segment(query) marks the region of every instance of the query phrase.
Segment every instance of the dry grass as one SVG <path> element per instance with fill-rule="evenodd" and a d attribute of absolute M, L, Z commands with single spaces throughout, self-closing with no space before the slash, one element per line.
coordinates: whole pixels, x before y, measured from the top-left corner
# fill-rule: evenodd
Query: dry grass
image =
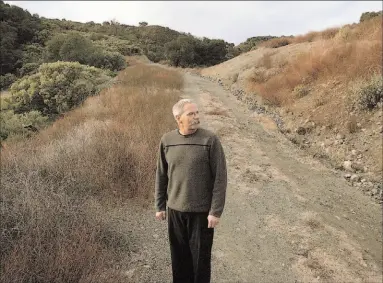
<path fill-rule="evenodd" d="M 269 40 L 263 42 L 259 44 L 260 47 L 275 48 L 276 48 L 288 45 L 292 43 L 293 42 L 293 38 L 289 37 L 279 37 L 281 38 L 276 38 Z"/>
<path fill-rule="evenodd" d="M 228 111 L 223 109 L 216 108 L 211 110 L 205 111 L 204 115 L 205 114 L 207 115 L 211 115 L 222 116 L 229 117 Z"/>
<path fill-rule="evenodd" d="M 272 61 L 271 57 L 276 53 L 274 52 L 269 52 L 265 54 L 264 54 L 261 59 L 260 61 L 261 65 L 262 66 L 268 69 L 270 69 L 272 66 Z"/>
<path fill-rule="evenodd" d="M 129 198 L 136 198 L 138 202 L 151 203 L 157 147 L 161 135 L 175 126 L 171 112 L 171 107 L 178 98 L 178 93 L 182 86 L 182 78 L 179 73 L 155 67 L 148 67 L 138 63 L 133 67 L 128 68 L 118 76 L 119 84 L 105 91 L 101 95 L 87 99 L 84 106 L 67 114 L 52 126 L 29 140 L 10 145 L 1 152 L 1 208 L 0 281 L 17 283 L 28 282 L 121 282 L 125 280 L 113 269 L 113 265 L 129 247 L 129 240 L 125 234 L 118 232 L 107 215 L 109 208 L 123 202 Z"/>
<path fill-rule="evenodd" d="M 323 226 L 320 221 L 319 221 L 315 219 L 308 219 L 307 221 L 306 219 L 306 223 L 311 229 L 315 230 L 316 229 L 323 228 Z"/>
<path fill-rule="evenodd" d="M 304 35 L 301 35 L 294 37 L 294 39 L 290 42 L 293 43 L 312 42 L 322 40 L 326 40 L 331 39 L 335 37 L 339 31 L 339 28 L 330 28 L 323 31 L 317 32 L 318 31 L 313 31 L 308 33 Z"/>
<path fill-rule="evenodd" d="M 276 48 L 284 46 L 291 44 L 296 44 L 306 42 L 312 42 L 329 40 L 334 39 L 339 39 L 347 41 L 358 40 L 381 40 L 382 36 L 382 32 L 381 28 L 382 22 L 382 18 L 383 17 L 379 16 L 366 21 L 359 24 L 347 25 L 340 28 L 336 27 L 327 29 L 322 31 L 312 31 L 307 33 L 303 35 L 299 35 L 294 37 L 285 37 L 275 38 L 261 43 L 259 46 L 270 48 Z"/>
<path fill-rule="evenodd" d="M 347 37 L 337 37 L 337 34 L 344 32 L 345 28 L 340 29 L 333 37 L 335 30 L 327 30 L 321 33 L 310 33 L 299 39 L 300 41 L 307 40 L 311 38 L 322 38 L 307 52 L 303 53 L 291 58 L 289 62 L 283 67 L 281 72 L 276 72 L 276 75 L 268 78 L 258 69 L 254 72 L 254 76 L 249 81 L 253 90 L 263 96 L 264 99 L 271 102 L 276 105 L 285 105 L 292 102 L 294 99 L 291 94 L 296 86 L 317 82 L 324 82 L 330 79 L 338 79 L 342 84 L 347 85 L 350 81 L 359 80 L 367 80 L 375 74 L 381 74 L 382 70 L 382 33 L 381 18 L 379 18 L 367 21 L 353 27 L 346 27 L 349 29 Z"/>
<path fill-rule="evenodd" d="M 357 118 L 354 116 L 350 116 L 349 120 L 347 122 L 346 127 L 347 125 L 347 130 L 349 133 L 353 133 L 357 132 L 358 127 L 357 126 Z"/>

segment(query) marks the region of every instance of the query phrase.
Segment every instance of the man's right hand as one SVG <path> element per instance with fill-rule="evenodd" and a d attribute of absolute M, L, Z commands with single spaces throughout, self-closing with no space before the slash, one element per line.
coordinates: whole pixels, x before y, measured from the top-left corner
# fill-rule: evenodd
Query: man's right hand
<path fill-rule="evenodd" d="M 164 211 L 159 211 L 161 212 L 156 212 L 156 219 L 159 220 L 165 220 L 166 218 L 166 212 Z"/>

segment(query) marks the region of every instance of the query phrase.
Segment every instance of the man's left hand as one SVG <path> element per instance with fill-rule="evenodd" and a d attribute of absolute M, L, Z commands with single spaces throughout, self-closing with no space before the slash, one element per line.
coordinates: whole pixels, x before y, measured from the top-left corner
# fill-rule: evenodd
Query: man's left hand
<path fill-rule="evenodd" d="M 218 224 L 220 219 L 219 218 L 212 215 L 209 215 L 208 218 L 208 228 L 215 228 Z"/>

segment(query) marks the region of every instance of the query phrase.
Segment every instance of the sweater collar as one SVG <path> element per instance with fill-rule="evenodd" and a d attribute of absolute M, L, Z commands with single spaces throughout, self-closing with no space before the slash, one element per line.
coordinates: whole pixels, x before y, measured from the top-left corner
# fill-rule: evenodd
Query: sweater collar
<path fill-rule="evenodd" d="M 181 134 L 179 130 L 180 129 L 177 129 L 177 133 L 181 136 L 185 138 L 187 138 L 195 135 L 199 130 L 199 127 L 194 133 L 186 135 Z"/>

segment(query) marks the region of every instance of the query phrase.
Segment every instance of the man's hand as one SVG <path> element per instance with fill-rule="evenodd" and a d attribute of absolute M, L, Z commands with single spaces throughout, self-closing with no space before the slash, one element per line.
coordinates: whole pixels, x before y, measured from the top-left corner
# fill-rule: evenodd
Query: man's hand
<path fill-rule="evenodd" d="M 166 211 L 159 211 L 161 212 L 156 212 L 156 216 L 155 216 L 157 220 L 165 220 L 166 218 Z"/>
<path fill-rule="evenodd" d="M 209 215 L 208 218 L 208 228 L 215 228 L 218 224 L 220 219 L 219 218 L 212 215 Z"/>

